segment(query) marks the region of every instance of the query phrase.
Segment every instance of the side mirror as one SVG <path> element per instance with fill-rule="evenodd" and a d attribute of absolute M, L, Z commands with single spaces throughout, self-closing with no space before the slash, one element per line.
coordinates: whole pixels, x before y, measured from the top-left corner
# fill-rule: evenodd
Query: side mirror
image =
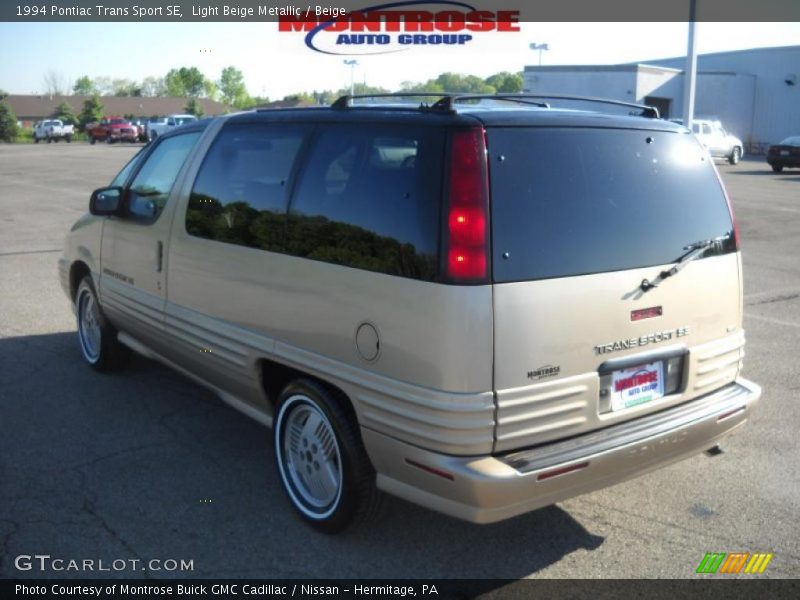
<path fill-rule="evenodd" d="M 122 203 L 123 191 L 123 187 L 107 187 L 101 188 L 94 191 L 91 196 L 89 209 L 91 214 L 98 216 L 112 216 L 120 214 L 120 210 Z"/>

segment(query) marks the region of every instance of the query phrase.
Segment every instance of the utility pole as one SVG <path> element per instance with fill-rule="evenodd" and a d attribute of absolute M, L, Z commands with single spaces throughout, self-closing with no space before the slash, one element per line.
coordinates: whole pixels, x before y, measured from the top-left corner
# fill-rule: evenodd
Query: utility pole
<path fill-rule="evenodd" d="M 695 98 L 697 54 L 695 41 L 696 29 L 696 0 L 690 0 L 690 12 L 689 19 L 687 59 L 684 74 L 683 120 L 683 124 L 691 130 L 693 122 Z"/>
<path fill-rule="evenodd" d="M 343 63 L 351 68 L 350 96 L 352 97 L 354 94 L 354 71 L 356 66 L 358 65 L 358 61 L 354 59 L 349 60 L 344 60 Z"/>

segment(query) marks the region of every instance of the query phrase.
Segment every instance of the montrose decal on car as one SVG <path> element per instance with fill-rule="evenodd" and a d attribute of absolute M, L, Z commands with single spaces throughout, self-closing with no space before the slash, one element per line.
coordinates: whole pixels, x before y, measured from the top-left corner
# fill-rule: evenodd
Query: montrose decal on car
<path fill-rule="evenodd" d="M 317 52 L 336 55 L 363 55 L 401 52 L 415 47 L 440 46 L 463 46 L 471 42 L 479 35 L 490 33 L 508 33 L 519 32 L 519 11 L 505 10 L 480 10 L 469 4 L 456 1 L 427 2 L 416 0 L 404 0 L 367 7 L 346 13 L 335 11 L 329 7 L 317 6 L 301 13 L 280 16 L 278 22 L 279 31 L 286 33 L 304 33 L 306 47 Z"/>

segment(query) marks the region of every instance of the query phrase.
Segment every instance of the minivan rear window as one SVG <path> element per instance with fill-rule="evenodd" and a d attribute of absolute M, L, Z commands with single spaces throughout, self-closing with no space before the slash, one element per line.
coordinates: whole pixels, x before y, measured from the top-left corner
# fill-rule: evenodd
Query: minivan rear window
<path fill-rule="evenodd" d="M 670 263 L 685 254 L 687 245 L 730 234 L 730 239 L 705 255 L 735 251 L 732 220 L 727 203 L 710 158 L 691 135 L 677 132 L 596 128 L 491 128 L 487 131 L 490 157 L 493 252 L 493 277 L 495 282 L 534 280 L 631 269 Z"/>
<path fill-rule="evenodd" d="M 336 124 L 321 128 L 313 143 L 290 206 L 286 239 L 286 252 L 296 256 L 415 279 L 430 281 L 437 277 L 441 186 L 441 168 L 444 149 L 444 131 L 437 128 L 403 127 L 373 124 L 367 127 L 348 124 Z"/>

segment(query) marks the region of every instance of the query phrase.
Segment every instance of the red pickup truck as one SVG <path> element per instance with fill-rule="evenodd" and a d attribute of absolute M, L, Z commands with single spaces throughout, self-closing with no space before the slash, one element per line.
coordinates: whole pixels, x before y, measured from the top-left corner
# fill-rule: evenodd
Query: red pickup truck
<path fill-rule="evenodd" d="M 107 117 L 96 123 L 92 123 L 88 124 L 86 129 L 91 145 L 101 140 L 111 144 L 116 141 L 123 141 L 136 142 L 138 137 L 138 129 L 129 121 L 120 117 Z"/>

